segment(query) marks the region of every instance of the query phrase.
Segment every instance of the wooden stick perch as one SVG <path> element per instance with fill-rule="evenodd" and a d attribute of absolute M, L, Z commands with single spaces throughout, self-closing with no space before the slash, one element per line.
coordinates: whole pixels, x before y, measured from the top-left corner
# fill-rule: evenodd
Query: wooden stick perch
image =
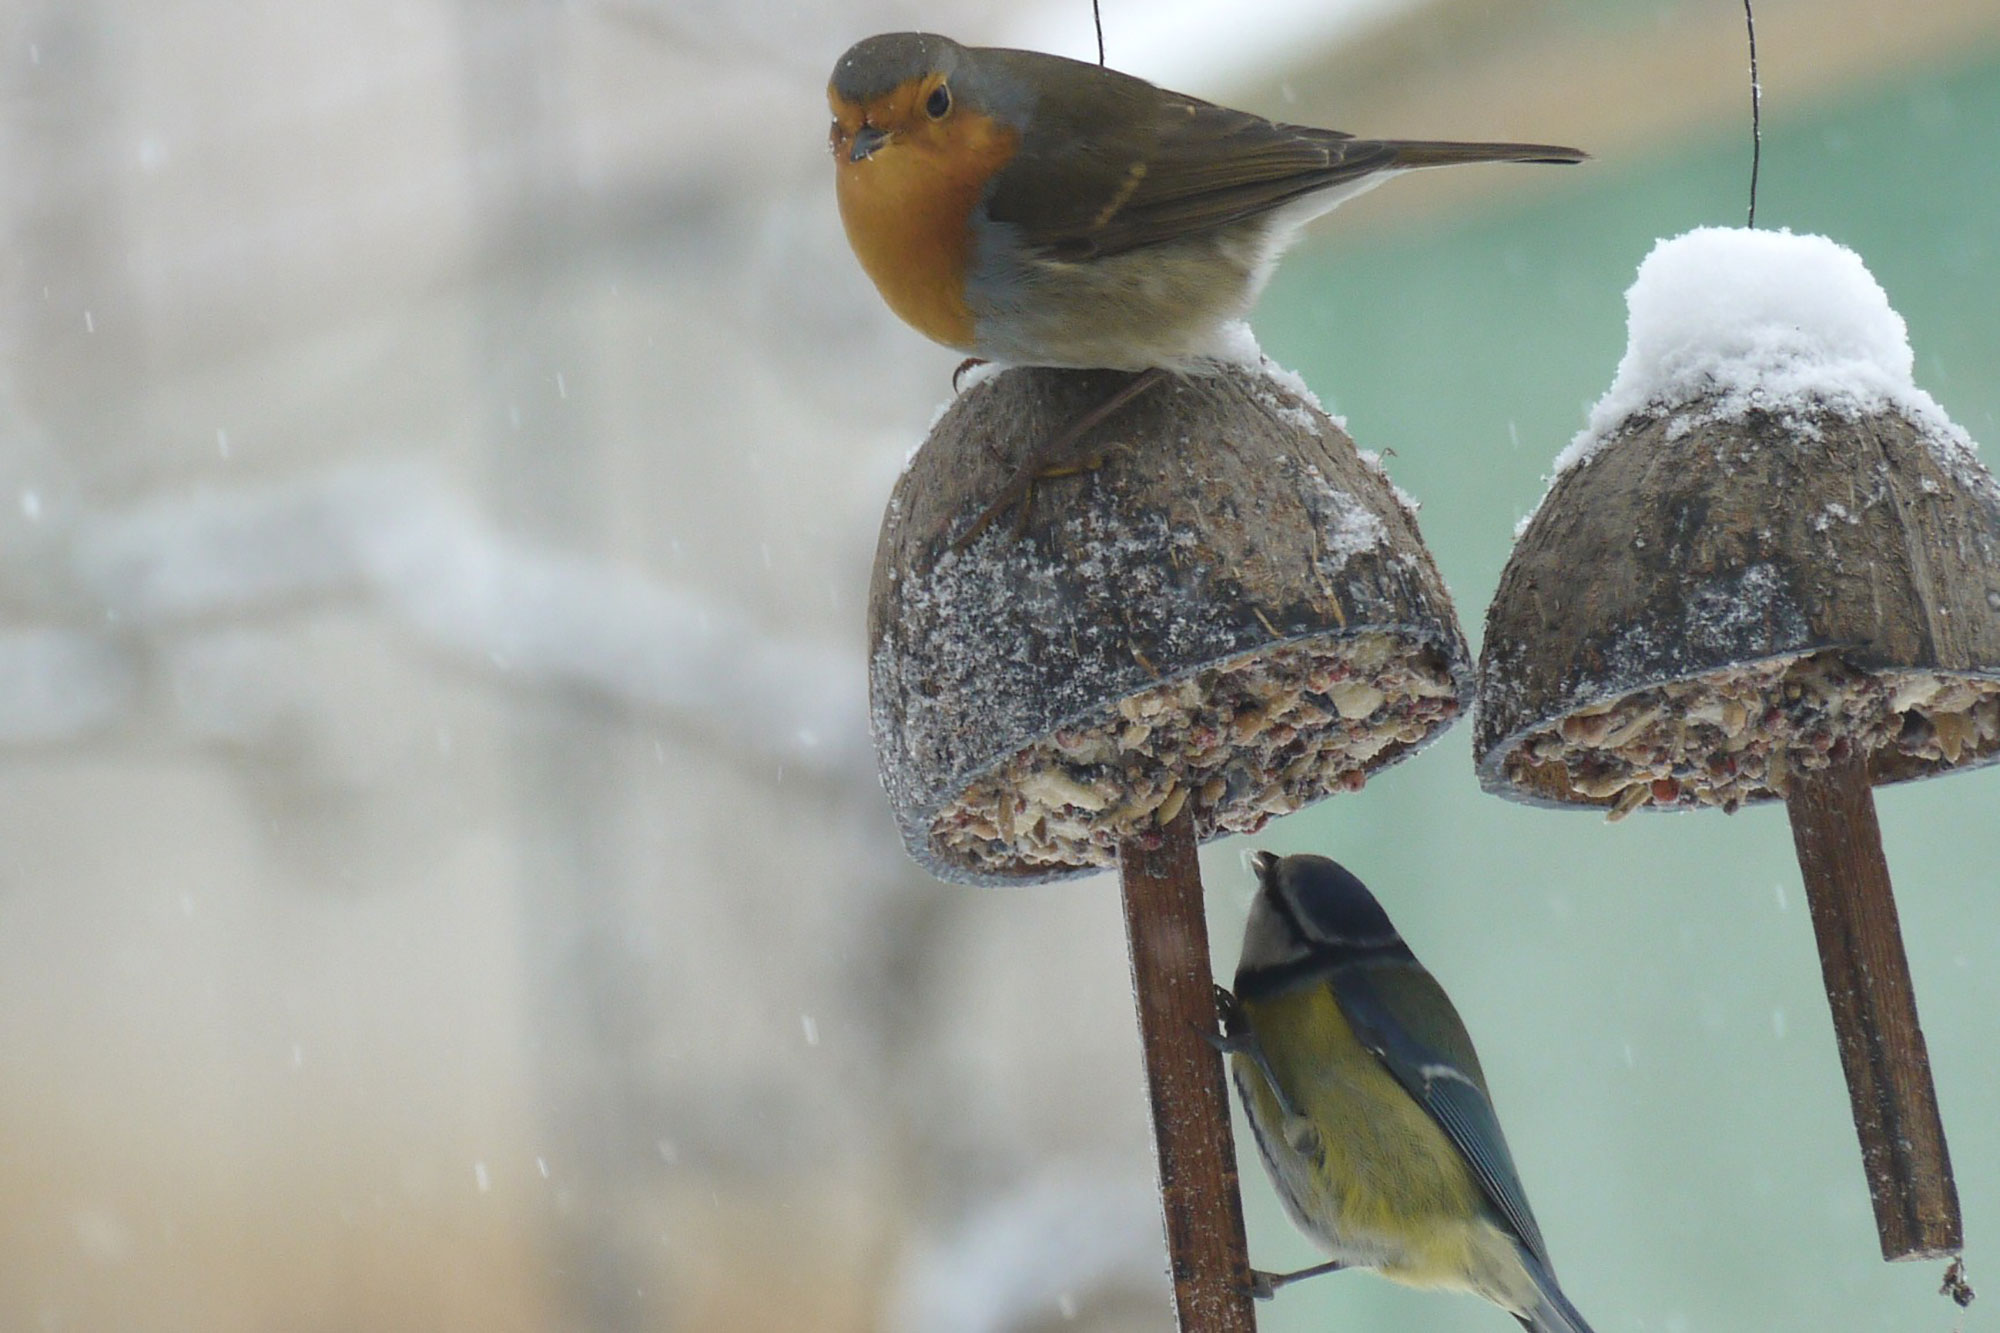
<path fill-rule="evenodd" d="M 1865 759 L 1856 756 L 1819 770 L 1798 770 L 1791 778 L 1786 802 L 1817 941 L 1840 1054 L 1885 1260 L 1955 1256 L 1963 1247 L 1960 1208 L 1897 916 Z"/>
<path fill-rule="evenodd" d="M 1136 839 L 1121 846 L 1120 876 L 1177 1317 L 1181 1333 L 1253 1333 L 1255 1326 L 1239 1180 L 1230 1125 L 1226 1080 L 1220 1055 L 1203 1035 L 1215 1028 L 1213 985 L 1192 815 L 1185 810 L 1167 826 L 1159 846 L 1149 851 Z"/>

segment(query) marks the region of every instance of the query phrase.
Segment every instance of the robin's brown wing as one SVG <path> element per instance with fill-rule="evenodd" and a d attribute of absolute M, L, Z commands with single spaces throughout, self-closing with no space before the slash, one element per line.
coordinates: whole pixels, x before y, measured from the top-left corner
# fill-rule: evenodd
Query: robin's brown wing
<path fill-rule="evenodd" d="M 1395 147 L 1330 131 L 1291 126 L 1163 90 L 1131 77 L 1086 66 L 1062 79 L 1063 96 L 1040 98 L 1020 147 L 996 181 L 987 216 L 1018 228 L 1020 240 L 1031 250 L 1052 258 L 1076 260 L 1116 253 L 1217 228 L 1274 209 L 1303 195 L 1383 169 L 1394 161 Z"/>

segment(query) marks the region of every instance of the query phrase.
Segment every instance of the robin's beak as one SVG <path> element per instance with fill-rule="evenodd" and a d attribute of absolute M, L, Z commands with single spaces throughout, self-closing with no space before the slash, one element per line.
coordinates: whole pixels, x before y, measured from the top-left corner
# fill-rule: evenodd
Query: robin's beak
<path fill-rule="evenodd" d="M 862 161 L 871 157 L 890 139 L 889 132 L 864 124 L 855 134 L 849 149 L 849 161 L 854 162 Z"/>

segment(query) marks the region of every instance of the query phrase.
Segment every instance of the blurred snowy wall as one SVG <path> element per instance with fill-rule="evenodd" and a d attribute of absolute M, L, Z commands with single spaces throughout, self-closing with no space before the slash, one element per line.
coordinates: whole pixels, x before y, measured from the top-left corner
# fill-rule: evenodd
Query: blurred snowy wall
<path fill-rule="evenodd" d="M 11 7 L 0 24 L 0 339 L 0 1071 L 0 1327 L 15 1329 L 860 1329 L 880 1326 L 905 1290 L 1022 1284 L 1046 1227 L 1138 1197 L 1032 1304 L 1153 1307 L 1155 1227 L 1113 903 L 1054 895 L 1031 919 L 936 887 L 902 860 L 872 772 L 863 700 L 862 608 L 879 505 L 953 364 L 893 323 L 854 266 L 832 216 L 824 148 L 826 70 L 856 35 L 915 21 L 915 9 L 750 4 L 341 3 L 262 6 L 67 1 Z M 950 1248 L 991 1199 L 1020 1232 L 1010 1260 Z"/>
<path fill-rule="evenodd" d="M 864 726 L 862 623 L 871 543 L 890 481 L 946 390 L 954 359 L 893 322 L 848 256 L 831 205 L 821 89 L 835 55 L 859 35 L 909 25 L 1087 53 L 1087 5 L 365 0 L 252 7 L 220 0 L 21 0 L 0 10 L 0 1328 L 83 1330 L 1119 1330 L 1163 1327 L 1165 1286 L 1117 903 L 1103 885 L 992 894 L 936 886 L 904 861 L 876 786 Z M 1114 61 L 1204 94 L 1377 132 L 1554 138 L 1627 153 L 1732 115 L 1741 73 L 1730 26 L 1670 4 L 1595 41 L 1634 60 L 1656 26 L 1695 76 L 1636 111 L 1570 46 L 1573 5 L 1148 6 L 1106 2 Z M 1487 208 L 1509 185 L 1467 182 L 1358 216 L 1358 245 L 1413 217 Z M 1219 968 L 1229 967 L 1247 886 L 1230 845 L 1209 855 Z M 1961 22 L 1903 23 L 1934 46 L 1994 27 L 1974 6 L 1938 5 Z M 1389 109 L 1363 119 L 1324 87 L 1375 88 Z M 1801 65 L 1831 78 L 1864 57 L 1810 48 Z M 1566 71 L 1540 82 L 1517 73 L 1536 48 Z M 1603 1228 L 1639 1248 L 1644 1229 L 1611 1212 Z M 1909 40 L 1866 59 L 1919 59 Z"/>

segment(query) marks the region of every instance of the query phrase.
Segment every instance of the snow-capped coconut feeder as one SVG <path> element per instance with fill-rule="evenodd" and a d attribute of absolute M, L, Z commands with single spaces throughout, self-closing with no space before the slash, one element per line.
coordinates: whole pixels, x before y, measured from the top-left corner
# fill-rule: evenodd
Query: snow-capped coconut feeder
<path fill-rule="evenodd" d="M 1613 385 L 1561 459 L 1547 497 L 1523 527 L 1487 617 L 1473 750 L 1483 786 L 1517 801 L 1628 811 L 1787 803 L 1885 1258 L 1954 1256 L 1962 1247 L 1960 1214 L 1870 789 L 2000 759 L 2000 493 L 1965 436 L 1914 383 L 1905 327 L 1857 255 L 1820 236 L 1706 228 L 1658 245 L 1629 291 L 1630 343 Z"/>
<path fill-rule="evenodd" d="M 1084 475 L 1037 484 L 1017 525 L 1003 521 L 963 540 L 1029 450 L 1107 398 L 1122 374 L 1016 368 L 976 382 L 943 413 L 893 491 L 878 544 L 869 611 L 871 717 L 883 782 L 911 856 L 944 880 L 986 885 L 1040 883 L 1117 867 L 1121 878 L 1180 1326 L 1234 1330 L 1254 1327 L 1222 1063 L 1203 1035 L 1216 1029 L 1196 844 L 1227 832 L 1250 832 L 1415 751 L 1451 724 L 1470 695 L 1470 658 L 1447 593 L 1404 500 L 1298 383 L 1255 363 L 1171 379 L 1137 398 L 1085 438 L 1102 462 Z"/>

